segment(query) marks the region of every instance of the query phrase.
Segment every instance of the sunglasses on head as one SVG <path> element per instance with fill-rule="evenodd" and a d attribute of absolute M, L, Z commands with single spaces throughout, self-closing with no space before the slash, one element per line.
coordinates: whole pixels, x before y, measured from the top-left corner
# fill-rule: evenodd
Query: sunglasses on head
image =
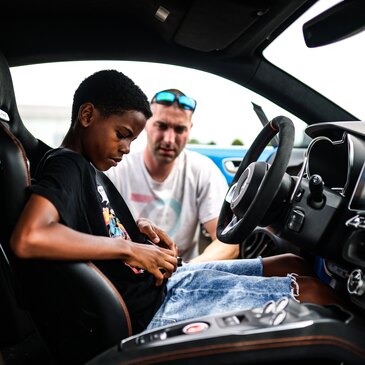
<path fill-rule="evenodd" d="M 152 104 L 154 102 L 164 105 L 168 106 L 172 105 L 176 100 L 180 108 L 181 107 L 186 110 L 189 110 L 194 111 L 196 107 L 197 102 L 193 99 L 187 96 L 183 95 L 177 95 L 171 92 L 167 91 L 162 91 L 157 93 L 156 93 L 152 100 Z"/>

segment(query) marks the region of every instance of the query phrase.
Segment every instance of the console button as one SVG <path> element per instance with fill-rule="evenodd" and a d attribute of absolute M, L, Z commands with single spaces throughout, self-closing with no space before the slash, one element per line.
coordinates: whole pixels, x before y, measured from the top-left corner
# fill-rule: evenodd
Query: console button
<path fill-rule="evenodd" d="M 351 272 L 351 273 L 348 278 L 347 283 L 347 289 L 349 293 L 355 295 L 360 296 L 364 294 L 365 290 L 365 280 L 364 275 L 361 269 L 356 269 Z"/>
<path fill-rule="evenodd" d="M 271 320 L 271 323 L 273 326 L 278 325 L 282 323 L 286 317 L 286 311 L 283 310 L 275 314 L 274 315 Z"/>
<path fill-rule="evenodd" d="M 276 308 L 276 305 L 274 301 L 272 300 L 271 300 L 267 302 L 264 306 L 262 310 L 262 314 L 265 315 L 265 314 L 274 313 Z"/>
<path fill-rule="evenodd" d="M 142 335 L 138 337 L 135 340 L 136 344 L 139 345 L 143 345 L 148 342 L 149 342 L 149 340 L 146 336 Z"/>
<path fill-rule="evenodd" d="M 276 307 L 275 312 L 279 312 L 283 310 L 288 306 L 289 302 L 289 301 L 288 297 L 283 297 L 276 301 Z"/>
<path fill-rule="evenodd" d="M 165 332 L 158 332 L 150 334 L 150 341 L 152 341 L 165 340 L 167 337 L 167 333 Z"/>
<path fill-rule="evenodd" d="M 231 316 L 230 316 L 223 318 L 224 324 L 227 326 L 232 326 L 240 324 L 240 321 L 237 316 L 233 315 Z"/>
<path fill-rule="evenodd" d="M 203 322 L 196 322 L 187 325 L 182 329 L 183 333 L 188 334 L 192 334 L 201 332 L 206 331 L 209 327 L 209 325 L 207 323 Z"/>
<path fill-rule="evenodd" d="M 297 232 L 299 232 L 304 222 L 305 216 L 304 212 L 298 209 L 293 209 L 288 219 L 287 227 L 291 230 Z"/>

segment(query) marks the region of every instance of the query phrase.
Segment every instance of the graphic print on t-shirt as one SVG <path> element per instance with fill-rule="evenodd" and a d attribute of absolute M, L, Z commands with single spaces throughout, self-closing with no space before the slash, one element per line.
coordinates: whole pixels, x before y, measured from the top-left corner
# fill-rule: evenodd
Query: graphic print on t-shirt
<path fill-rule="evenodd" d="M 130 198 L 133 202 L 146 204 L 143 208 L 139 215 L 139 216 L 143 217 L 147 217 L 154 222 L 158 222 L 158 226 L 163 230 L 166 231 L 169 236 L 173 236 L 179 228 L 181 224 L 181 203 L 175 199 L 170 197 L 166 198 L 160 198 L 158 199 L 152 196 L 132 193 Z"/>
<path fill-rule="evenodd" d="M 109 237 L 116 238 L 120 237 L 127 240 L 131 240 L 130 236 L 123 225 L 115 214 L 114 210 L 110 205 L 108 197 L 102 185 L 98 185 L 97 188 L 100 195 L 103 209 L 103 217 L 109 233 Z M 130 264 L 124 263 L 129 267 L 130 267 L 135 274 L 143 274 L 144 270 L 128 265 Z"/>
<path fill-rule="evenodd" d="M 110 237 L 114 238 L 119 237 L 124 239 L 131 240 L 126 230 L 110 205 L 109 200 L 102 185 L 97 185 L 98 191 L 102 199 L 102 203 L 104 220 L 106 224 Z"/>

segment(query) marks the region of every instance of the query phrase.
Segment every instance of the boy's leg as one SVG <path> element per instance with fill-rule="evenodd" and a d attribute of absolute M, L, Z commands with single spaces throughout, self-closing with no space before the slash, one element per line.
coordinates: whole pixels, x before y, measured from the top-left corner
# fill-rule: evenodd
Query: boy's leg
<path fill-rule="evenodd" d="M 187 271 L 189 270 L 178 270 L 169 280 L 167 284 L 168 291 L 164 302 L 153 318 L 147 329 L 150 329 L 177 322 L 198 317 L 217 314 L 237 310 L 245 310 L 257 307 L 261 307 L 270 300 L 278 300 L 284 296 L 289 297 L 293 297 L 293 282 L 296 279 L 290 276 L 265 278 L 261 276 L 247 276 L 209 269 Z"/>
<path fill-rule="evenodd" d="M 294 254 L 288 253 L 269 257 L 265 257 L 262 259 L 263 269 L 263 274 L 265 277 L 276 276 L 285 276 L 289 273 L 295 273 L 302 276 L 315 276 L 313 269 L 309 267 L 309 266 L 303 258 Z"/>
<path fill-rule="evenodd" d="M 305 261 L 302 257 L 289 253 L 269 257 L 250 259 L 225 260 L 199 263 L 186 264 L 178 270 L 187 270 L 189 271 L 205 269 L 212 269 L 225 272 L 228 272 L 240 275 L 259 276 L 263 276 L 267 277 L 272 276 L 286 276 L 287 274 L 294 273 L 305 276 L 315 276 L 314 272 Z"/>
<path fill-rule="evenodd" d="M 317 278 L 304 276 L 299 276 L 301 277 L 297 277 L 298 289 L 298 296 L 296 297 L 300 302 L 315 303 L 313 304 L 326 305 L 337 304 L 345 307 L 349 305 L 349 301 L 341 296 L 327 284 L 324 283 Z"/>
<path fill-rule="evenodd" d="M 339 297 L 333 289 L 316 278 L 299 276 L 293 274 L 277 277 L 248 276 L 206 268 L 188 271 L 189 263 L 184 270 L 178 270 L 169 280 L 167 286 L 168 292 L 165 300 L 148 327 L 150 329 L 177 322 L 202 316 L 218 314 L 235 310 L 243 310 L 261 307 L 270 300 L 277 300 L 284 296 L 295 300 L 322 305 L 339 304 L 343 306 L 345 301 Z M 233 260 L 237 262 L 246 260 Z M 225 267 L 220 265 L 221 269 Z"/>
<path fill-rule="evenodd" d="M 296 279 L 293 283 L 294 287 L 294 293 L 296 293 L 296 299 L 301 302 L 305 302 L 323 305 L 337 304 L 345 306 L 349 304 L 349 303 L 327 284 L 315 277 L 316 276 L 314 271 L 306 262 L 302 257 L 289 253 L 285 254 L 263 258 L 263 273 L 265 277 L 276 276 L 284 276 L 292 273 L 296 274 Z"/>
<path fill-rule="evenodd" d="M 239 275 L 254 276 L 262 276 L 263 274 L 262 260 L 260 257 L 253 259 L 244 259 L 224 260 L 220 260 L 208 262 L 194 263 L 188 263 L 178 268 L 177 272 L 186 271 L 190 272 L 198 270 L 212 270 Z"/>

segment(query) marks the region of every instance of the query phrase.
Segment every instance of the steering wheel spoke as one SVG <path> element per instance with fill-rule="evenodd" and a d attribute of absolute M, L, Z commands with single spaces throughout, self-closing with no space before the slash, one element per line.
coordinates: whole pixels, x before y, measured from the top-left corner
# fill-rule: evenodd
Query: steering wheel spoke
<path fill-rule="evenodd" d="M 224 229 L 222 233 L 225 234 L 235 227 L 239 222 L 240 221 L 238 217 L 234 215 L 233 216 L 231 220 Z"/>
<path fill-rule="evenodd" d="M 230 204 L 231 204 L 233 197 L 235 193 L 235 191 L 237 187 L 237 183 L 233 183 L 235 184 L 232 184 L 229 188 L 227 193 L 225 197 L 225 201 Z"/>

